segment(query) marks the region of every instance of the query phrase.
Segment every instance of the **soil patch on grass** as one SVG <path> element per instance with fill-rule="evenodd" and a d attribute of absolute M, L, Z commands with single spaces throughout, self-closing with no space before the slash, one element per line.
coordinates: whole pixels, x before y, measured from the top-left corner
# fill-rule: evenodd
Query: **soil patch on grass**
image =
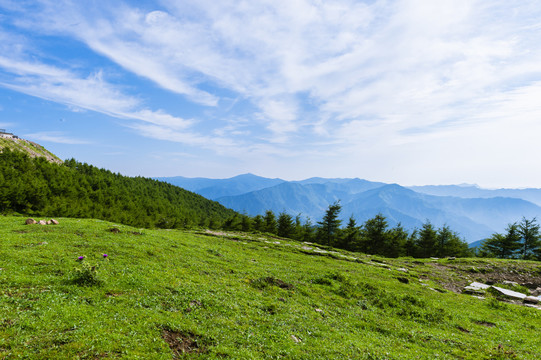
<path fill-rule="evenodd" d="M 162 338 L 166 341 L 170 348 L 173 352 L 173 358 L 178 359 L 187 353 L 206 353 L 207 349 L 201 344 L 201 340 L 198 336 L 188 332 L 180 332 L 167 329 L 162 330 Z"/>
<path fill-rule="evenodd" d="M 507 265 L 507 267 L 496 266 L 489 264 L 476 264 L 476 266 L 461 264 L 452 264 L 430 263 L 435 272 L 428 277 L 438 283 L 445 289 L 457 293 L 461 293 L 464 287 L 473 281 L 489 284 L 495 284 L 509 282 L 513 282 L 531 289 L 535 289 L 541 286 L 541 277 L 537 269 L 529 264 L 523 264 L 517 263 L 515 267 Z"/>

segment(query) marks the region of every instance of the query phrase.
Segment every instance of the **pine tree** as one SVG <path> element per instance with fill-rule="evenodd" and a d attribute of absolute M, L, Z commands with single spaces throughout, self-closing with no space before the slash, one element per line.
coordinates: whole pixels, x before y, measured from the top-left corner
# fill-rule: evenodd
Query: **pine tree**
<path fill-rule="evenodd" d="M 282 211 L 279 215 L 277 223 L 277 235 L 281 237 L 292 238 L 295 232 L 295 225 L 294 225 L 292 216 Z"/>
<path fill-rule="evenodd" d="M 404 229 L 400 223 L 399 223 L 388 232 L 388 238 L 383 254 L 388 257 L 398 257 L 406 255 L 406 247 L 409 236 L 408 232 Z"/>
<path fill-rule="evenodd" d="M 519 224 L 518 231 L 521 237 L 521 257 L 524 259 L 529 259 L 534 258 L 534 255 L 540 247 L 541 239 L 540 226 L 537 222 L 536 217 L 528 221 L 524 216 Z"/>
<path fill-rule="evenodd" d="M 276 234 L 277 230 L 277 226 L 276 217 L 273 211 L 271 210 L 267 210 L 264 217 L 265 227 L 265 231 L 272 234 Z"/>
<path fill-rule="evenodd" d="M 329 206 L 321 222 L 318 222 L 317 241 L 322 244 L 331 246 L 334 245 L 338 237 L 338 234 L 340 229 L 341 221 L 338 217 L 341 210 L 341 206 L 338 201 L 333 204 Z"/>
<path fill-rule="evenodd" d="M 343 230 L 341 238 L 339 242 L 338 247 L 351 251 L 356 251 L 359 245 L 360 235 L 360 230 L 356 223 L 355 219 L 351 216 L 348 221 L 347 227 Z"/>
<path fill-rule="evenodd" d="M 417 244 L 419 249 L 419 257 L 426 258 L 435 255 L 436 251 L 437 237 L 437 232 L 429 221 L 426 221 L 423 225 L 420 231 L 419 230 L 419 235 Z"/>
<path fill-rule="evenodd" d="M 481 251 L 493 256 L 500 258 L 511 258 L 515 256 L 516 251 L 521 248 L 521 237 L 517 223 L 513 223 L 508 225 L 506 234 L 494 233 L 490 238 L 486 239 L 482 246 Z"/>
<path fill-rule="evenodd" d="M 373 218 L 366 221 L 363 226 L 362 230 L 362 234 L 366 243 L 366 252 L 370 254 L 374 254 L 383 255 L 384 251 L 388 244 L 389 238 L 388 228 L 388 224 L 385 217 L 380 213 Z"/>

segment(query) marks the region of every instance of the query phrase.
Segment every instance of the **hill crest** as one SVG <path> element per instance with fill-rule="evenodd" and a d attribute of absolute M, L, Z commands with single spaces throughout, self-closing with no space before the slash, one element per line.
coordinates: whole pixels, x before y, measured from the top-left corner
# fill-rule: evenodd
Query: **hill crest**
<path fill-rule="evenodd" d="M 41 145 L 37 143 L 24 139 L 10 133 L 6 133 L 4 129 L 0 129 L 0 152 L 6 148 L 12 151 L 19 151 L 25 153 L 33 158 L 38 157 L 42 157 L 50 162 L 60 164 L 64 162 L 61 159 Z"/>

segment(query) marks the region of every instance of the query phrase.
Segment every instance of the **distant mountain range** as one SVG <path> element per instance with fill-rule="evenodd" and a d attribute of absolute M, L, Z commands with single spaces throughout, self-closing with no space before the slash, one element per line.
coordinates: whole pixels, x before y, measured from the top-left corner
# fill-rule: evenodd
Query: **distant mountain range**
<path fill-rule="evenodd" d="M 460 234 L 468 242 L 474 242 L 487 237 L 496 232 L 502 232 L 508 224 L 519 220 L 523 217 L 530 218 L 536 217 L 541 219 L 541 189 L 504 189 L 490 190 L 471 185 L 427 186 L 404 187 L 396 184 L 389 184 L 358 179 L 338 179 L 312 178 L 300 181 L 289 181 L 265 178 L 250 174 L 246 174 L 227 179 L 219 179 L 172 177 L 158 179 L 184 188 L 216 201 L 229 208 L 254 216 L 271 210 L 278 214 L 283 211 L 295 216 L 299 214 L 305 219 L 310 218 L 313 223 L 321 219 L 329 205 L 339 200 L 342 206 L 341 217 L 345 221 L 352 215 L 359 224 L 381 212 L 392 226 L 400 223 L 409 230 L 420 227 L 428 220 L 437 227 L 447 225 Z"/>

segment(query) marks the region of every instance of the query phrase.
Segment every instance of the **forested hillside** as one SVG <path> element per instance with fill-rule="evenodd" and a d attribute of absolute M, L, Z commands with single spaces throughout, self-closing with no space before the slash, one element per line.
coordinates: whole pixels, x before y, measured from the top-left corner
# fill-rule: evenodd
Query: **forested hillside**
<path fill-rule="evenodd" d="M 61 164 L 51 163 L 42 157 L 32 158 L 24 153 L 5 148 L 0 154 L 0 213 L 19 213 L 33 216 L 94 218 L 107 220 L 140 227 L 178 228 L 196 225 L 208 227 L 220 227 L 222 222 L 237 213 L 213 201 L 208 200 L 196 194 L 166 183 L 140 177 L 131 178 L 73 160 L 68 160 Z"/>

